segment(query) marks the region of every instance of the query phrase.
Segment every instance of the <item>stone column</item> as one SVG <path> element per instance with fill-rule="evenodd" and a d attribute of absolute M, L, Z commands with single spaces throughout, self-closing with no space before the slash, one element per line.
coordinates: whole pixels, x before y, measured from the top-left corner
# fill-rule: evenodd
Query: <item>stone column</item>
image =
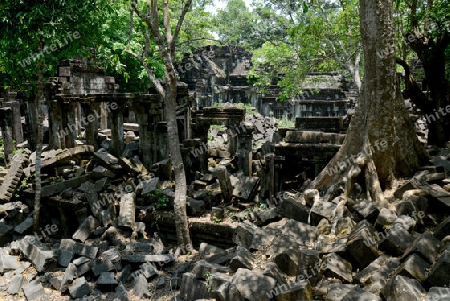
<path fill-rule="evenodd" d="M 100 105 L 101 114 L 100 129 L 103 130 L 108 128 L 108 113 L 107 109 L 106 104 L 105 102 L 101 102 Z"/>
<path fill-rule="evenodd" d="M 36 150 L 37 138 L 37 129 L 38 121 L 37 114 L 36 101 L 33 99 L 28 99 L 26 102 L 27 109 L 25 110 L 26 112 L 26 121 L 28 130 L 27 133 L 26 137 L 28 141 L 29 146 L 32 151 Z"/>
<path fill-rule="evenodd" d="M 224 201 L 227 202 L 231 201 L 233 194 L 233 189 L 226 167 L 222 165 L 221 165 L 216 168 L 216 174 L 219 181 L 220 186 L 222 194 L 224 198 Z"/>
<path fill-rule="evenodd" d="M 124 104 L 118 103 L 117 109 L 109 111 L 109 120 L 111 132 L 112 146 L 112 153 L 114 156 L 121 157 L 124 147 L 124 143 L 123 136 L 124 132 L 123 125 L 123 116 Z"/>
<path fill-rule="evenodd" d="M 150 168 L 153 163 L 154 163 L 153 159 L 154 137 L 154 133 L 152 130 L 153 125 L 149 123 L 148 118 L 148 114 L 143 105 L 136 105 L 136 117 L 139 124 L 139 152 L 141 159 L 143 163 L 146 168 Z"/>
<path fill-rule="evenodd" d="M 238 136 L 238 144 L 239 148 L 237 152 L 238 156 L 238 164 L 239 168 L 243 170 L 246 176 L 252 176 L 252 139 L 254 127 L 252 123 L 244 123 L 243 129 Z"/>
<path fill-rule="evenodd" d="M 12 120 L 13 138 L 16 142 L 18 144 L 22 143 L 24 140 L 22 126 L 21 120 L 20 105 L 19 101 L 14 100 L 10 102 L 10 106 L 12 110 Z"/>
<path fill-rule="evenodd" d="M 4 157 L 6 162 L 9 162 L 9 155 L 13 154 L 14 149 L 13 140 L 12 117 L 12 109 L 9 107 L 4 107 L 0 109 L 1 129 L 4 143 Z"/>
<path fill-rule="evenodd" d="M 49 140 L 50 146 L 54 149 L 65 148 L 65 134 L 67 129 L 63 128 L 63 124 L 61 106 L 61 99 L 55 99 L 48 102 L 49 106 Z"/>
<path fill-rule="evenodd" d="M 67 102 L 69 103 L 63 103 L 62 108 L 62 114 L 63 126 L 66 133 L 63 138 L 64 142 L 64 146 L 67 148 L 71 148 L 75 146 L 75 140 L 77 136 L 78 132 L 77 134 L 76 113 L 75 109 L 76 107 L 76 103 L 72 102 Z"/>
<path fill-rule="evenodd" d="M 98 142 L 98 125 L 99 123 L 98 118 L 101 117 L 98 103 L 92 102 L 89 103 L 83 103 L 82 107 L 84 112 L 88 116 L 84 116 L 86 121 L 85 132 L 86 144 L 94 146 L 94 149 L 97 151 L 99 147 Z"/>

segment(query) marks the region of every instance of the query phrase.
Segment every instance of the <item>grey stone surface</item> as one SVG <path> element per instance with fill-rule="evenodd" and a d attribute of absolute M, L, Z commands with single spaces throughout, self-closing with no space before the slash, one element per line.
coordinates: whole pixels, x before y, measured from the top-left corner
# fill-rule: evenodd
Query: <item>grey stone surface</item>
<path fill-rule="evenodd" d="M 433 234 L 437 239 L 442 240 L 445 236 L 450 235 L 450 216 L 449 216 L 436 227 L 433 233 Z"/>
<path fill-rule="evenodd" d="M 375 239 L 375 235 L 376 231 L 374 227 L 365 220 L 363 220 L 354 227 L 348 238 L 347 243 L 347 251 L 353 260 L 352 262 L 363 268 L 367 267 L 373 261 L 378 258 L 379 254 L 377 249 L 378 243 Z"/>
<path fill-rule="evenodd" d="M 425 301 L 450 301 L 450 288 L 448 287 L 431 287 L 429 290 L 425 299 Z"/>
<path fill-rule="evenodd" d="M 8 286 L 8 291 L 7 289 L 8 294 L 12 295 L 17 294 L 19 293 L 25 280 L 25 277 L 21 275 L 16 275 L 12 277 L 11 281 Z"/>
<path fill-rule="evenodd" d="M 241 268 L 253 269 L 253 266 L 255 259 L 254 255 L 245 248 L 240 246 L 238 246 L 235 254 L 231 260 L 229 264 L 229 268 L 233 271 L 237 271 L 240 267 Z"/>
<path fill-rule="evenodd" d="M 310 214 L 310 224 L 314 226 L 317 226 L 323 218 L 325 218 L 330 221 L 333 214 L 336 208 L 336 204 L 335 204 L 331 202 L 327 202 L 320 199 L 317 199 L 314 203 L 311 209 Z"/>
<path fill-rule="evenodd" d="M 26 230 L 30 229 L 33 224 L 33 219 L 34 218 L 31 217 L 27 218 L 20 224 L 14 228 L 14 231 L 20 234 L 23 234 Z"/>
<path fill-rule="evenodd" d="M 243 297 L 237 289 L 236 286 L 229 282 L 225 282 L 227 283 L 222 284 L 214 293 L 215 298 L 219 301 L 226 301 L 230 300 L 237 301 L 245 301 L 244 297 Z"/>
<path fill-rule="evenodd" d="M 186 205 L 187 214 L 190 216 L 200 217 L 201 216 L 205 213 L 205 205 L 204 201 L 198 200 L 188 197 L 186 201 L 187 202 Z"/>
<path fill-rule="evenodd" d="M 399 256 L 403 255 L 406 250 L 411 246 L 414 241 L 414 237 L 400 224 L 395 223 L 390 226 L 387 232 L 387 238 L 380 242 L 379 247 L 380 250 L 395 256 Z"/>
<path fill-rule="evenodd" d="M 139 297 L 141 298 L 145 295 L 148 294 L 148 286 L 147 279 L 141 274 L 140 274 L 134 279 L 133 284 L 133 286 L 134 294 Z"/>
<path fill-rule="evenodd" d="M 266 294 L 272 290 L 276 286 L 276 282 L 272 277 L 265 276 L 261 273 L 253 271 L 246 269 L 238 269 L 232 279 L 231 283 L 235 285 L 237 289 L 241 294 L 242 296 L 250 301 L 259 301 L 261 300 L 268 301 L 269 299 Z"/>
<path fill-rule="evenodd" d="M 72 260 L 74 255 L 74 251 L 73 250 L 75 243 L 76 242 L 71 239 L 62 239 L 60 243 L 57 260 L 58 264 L 63 267 L 67 267 Z"/>
<path fill-rule="evenodd" d="M 366 199 L 365 199 L 353 205 L 353 210 L 355 210 L 362 218 L 366 219 L 372 223 L 375 222 L 379 214 L 379 210 L 378 209 L 373 203 Z"/>
<path fill-rule="evenodd" d="M 90 294 L 91 293 L 91 289 L 84 276 L 83 277 L 76 279 L 73 283 L 69 288 L 69 293 L 72 298 L 81 298 Z"/>
<path fill-rule="evenodd" d="M 75 233 L 73 234 L 72 238 L 76 240 L 81 240 L 79 241 L 84 242 L 90 235 L 100 224 L 97 219 L 92 216 L 89 216 L 79 227 Z"/>
<path fill-rule="evenodd" d="M 441 241 L 437 240 L 428 230 L 423 233 L 408 247 L 403 256 L 403 258 L 413 253 L 416 253 L 428 260 L 429 263 L 434 263 L 438 255 L 439 250 L 441 245 Z"/>
<path fill-rule="evenodd" d="M 280 293 L 275 300 L 295 301 L 300 300 L 313 300 L 313 293 L 312 288 L 308 281 L 304 280 L 305 281 L 297 281 L 291 284 L 292 285 L 285 284 L 277 287 Z"/>
<path fill-rule="evenodd" d="M 16 257 L 17 256 L 9 255 L 0 255 L 0 273 L 1 273 L 17 269 L 20 267 L 20 263 Z"/>
<path fill-rule="evenodd" d="M 172 254 L 158 255 L 147 255 L 131 254 L 127 254 L 122 256 L 122 261 L 125 261 L 138 263 L 151 262 L 161 264 L 166 264 L 170 263 L 174 261 L 174 257 Z"/>
<path fill-rule="evenodd" d="M 117 287 L 118 283 L 114 276 L 114 272 L 102 272 L 96 283 L 98 288 L 102 291 L 112 291 Z"/>
<path fill-rule="evenodd" d="M 43 287 L 39 281 L 40 280 L 34 280 L 23 286 L 24 295 L 25 295 L 28 301 L 35 300 L 44 296 L 45 296 L 45 292 Z"/>
<path fill-rule="evenodd" d="M 427 276 L 426 281 L 434 286 L 448 286 L 450 282 L 450 251 L 448 247 L 440 256 L 437 260 L 432 266 Z"/>
<path fill-rule="evenodd" d="M 382 208 L 376 220 L 376 224 L 382 227 L 391 225 L 397 218 L 397 216 L 396 212 L 393 211 L 386 208 Z"/>
<path fill-rule="evenodd" d="M 66 269 L 63 277 L 61 281 L 61 285 L 59 289 L 62 293 L 66 291 L 67 290 L 69 286 L 77 276 L 77 268 L 75 264 L 71 263 L 70 263 Z"/>
<path fill-rule="evenodd" d="M 307 223 L 308 223 L 309 211 L 309 209 L 300 202 L 291 198 L 286 198 L 276 207 L 277 209 L 277 213 L 283 217 L 290 218 L 300 222 Z"/>
<path fill-rule="evenodd" d="M 37 271 L 42 272 L 49 269 L 52 265 L 56 264 L 56 260 L 55 260 L 53 252 L 46 247 L 41 244 L 34 236 L 26 236 L 18 242 L 19 248 L 22 253 L 33 262 Z"/>
<path fill-rule="evenodd" d="M 317 228 L 308 224 L 302 222 L 298 222 L 292 219 L 290 219 L 282 226 L 281 230 L 281 234 L 289 236 L 294 240 L 296 244 L 305 245 L 315 240 L 317 233 Z"/>
<path fill-rule="evenodd" d="M 352 267 L 350 263 L 336 254 L 334 252 L 323 257 L 323 260 L 320 267 L 320 271 L 327 277 L 334 277 L 350 283 L 351 283 L 353 278 L 352 275 Z"/>
<path fill-rule="evenodd" d="M 231 269 L 218 264 L 210 263 L 204 260 L 199 260 L 195 265 L 191 273 L 195 275 L 197 279 L 201 279 L 206 280 L 205 278 L 205 274 L 213 274 L 217 272 L 223 273 L 227 273 L 231 272 Z"/>
<path fill-rule="evenodd" d="M 275 254 L 274 259 L 273 257 L 274 264 L 275 262 L 281 271 L 282 271 L 289 276 L 297 276 L 299 268 L 299 252 L 298 248 L 290 248 L 285 250 L 284 250 L 280 253 Z"/>
<path fill-rule="evenodd" d="M 405 276 L 410 278 L 414 278 L 420 282 L 424 281 L 426 277 L 426 273 L 430 266 L 430 264 L 423 259 L 417 254 L 411 254 L 406 260 L 399 268 L 396 272 L 397 275 Z"/>
<path fill-rule="evenodd" d="M 135 193 L 133 192 L 131 193 L 127 193 L 121 196 L 120 203 L 120 207 L 118 219 L 118 226 L 121 227 L 130 228 L 128 229 L 134 230 L 136 226 L 135 221 Z"/>
<path fill-rule="evenodd" d="M 407 277 L 401 276 L 394 276 L 388 283 L 385 287 L 382 293 L 386 301 L 396 301 L 400 300 L 417 301 L 422 301 L 422 295 L 425 291 L 418 281 Z"/>
<path fill-rule="evenodd" d="M 196 279 L 194 274 L 188 272 L 183 274 L 182 279 L 180 290 L 180 295 L 183 300 L 194 300 L 208 298 L 209 294 L 208 289 L 205 282 Z"/>

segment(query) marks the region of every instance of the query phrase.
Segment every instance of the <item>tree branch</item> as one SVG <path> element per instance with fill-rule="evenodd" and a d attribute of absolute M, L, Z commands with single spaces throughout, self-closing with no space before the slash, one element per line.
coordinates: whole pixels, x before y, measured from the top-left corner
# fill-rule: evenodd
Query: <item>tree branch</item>
<path fill-rule="evenodd" d="M 141 62 L 147 73 L 151 81 L 162 98 L 163 97 L 165 96 L 165 92 L 164 88 L 161 83 L 156 77 L 155 73 L 154 72 L 151 68 L 149 68 L 145 62 L 144 57 L 133 52 L 129 50 L 126 50 L 126 52 L 134 57 L 140 62 Z"/>

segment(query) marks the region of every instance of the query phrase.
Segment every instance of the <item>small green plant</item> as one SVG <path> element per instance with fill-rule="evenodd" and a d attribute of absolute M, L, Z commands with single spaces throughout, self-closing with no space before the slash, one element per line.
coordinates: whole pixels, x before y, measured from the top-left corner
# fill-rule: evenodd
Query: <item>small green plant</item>
<path fill-rule="evenodd" d="M 222 218 L 216 216 L 212 216 L 212 220 L 216 223 L 220 223 L 222 220 Z"/>
<path fill-rule="evenodd" d="M 168 196 L 164 194 L 162 190 L 160 189 L 156 189 L 156 190 L 146 195 L 150 200 L 151 201 L 156 203 L 156 208 L 159 209 L 165 209 L 169 208 L 170 202 L 170 200 Z"/>
<path fill-rule="evenodd" d="M 207 286 L 208 292 L 212 292 L 212 287 L 210 281 L 211 276 L 212 276 L 211 272 L 206 272 L 204 275 L 204 277 L 207 283 Z"/>

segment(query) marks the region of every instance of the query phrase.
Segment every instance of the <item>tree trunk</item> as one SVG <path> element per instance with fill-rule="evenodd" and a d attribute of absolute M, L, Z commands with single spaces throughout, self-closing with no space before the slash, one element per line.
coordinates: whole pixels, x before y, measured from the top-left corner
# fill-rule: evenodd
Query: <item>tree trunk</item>
<path fill-rule="evenodd" d="M 343 145 L 334 157 L 312 183 L 310 187 L 319 188 L 337 183 L 343 180 L 352 169 L 352 176 L 348 178 L 364 177 L 363 187 L 366 187 L 366 194 L 367 198 L 381 205 L 386 205 L 381 189 L 391 188 L 395 175 L 411 175 L 426 156 L 425 150 L 418 140 L 404 104 L 396 79 L 395 58 L 395 52 L 389 51 L 388 55 L 380 56 L 376 53 L 385 53 L 385 49 L 390 49 L 394 46 L 392 0 L 360 0 L 360 26 L 364 56 L 364 77 L 359 101 L 350 125 Z M 334 165 L 342 167 L 339 172 L 329 172 Z"/>
<path fill-rule="evenodd" d="M 40 61 L 38 61 L 38 89 L 35 102 L 36 102 L 37 118 L 38 118 L 36 146 L 35 182 L 36 186 L 35 191 L 35 199 L 33 217 L 33 229 L 35 233 L 39 233 L 39 228 L 41 197 L 41 156 L 43 140 L 43 119 L 44 121 L 43 102 L 44 93 L 43 88 L 44 88 L 43 75 L 43 63 Z M 43 48 L 42 37 L 41 40 L 40 47 L 41 53 Z"/>
<path fill-rule="evenodd" d="M 188 220 L 186 210 L 186 199 L 187 189 L 185 171 L 181 153 L 176 116 L 176 106 L 177 90 L 176 79 L 174 76 L 167 85 L 165 97 L 168 138 L 168 147 L 175 175 L 175 189 L 174 210 L 176 230 L 177 240 L 182 254 L 188 251 L 192 248 L 189 231 Z"/>

